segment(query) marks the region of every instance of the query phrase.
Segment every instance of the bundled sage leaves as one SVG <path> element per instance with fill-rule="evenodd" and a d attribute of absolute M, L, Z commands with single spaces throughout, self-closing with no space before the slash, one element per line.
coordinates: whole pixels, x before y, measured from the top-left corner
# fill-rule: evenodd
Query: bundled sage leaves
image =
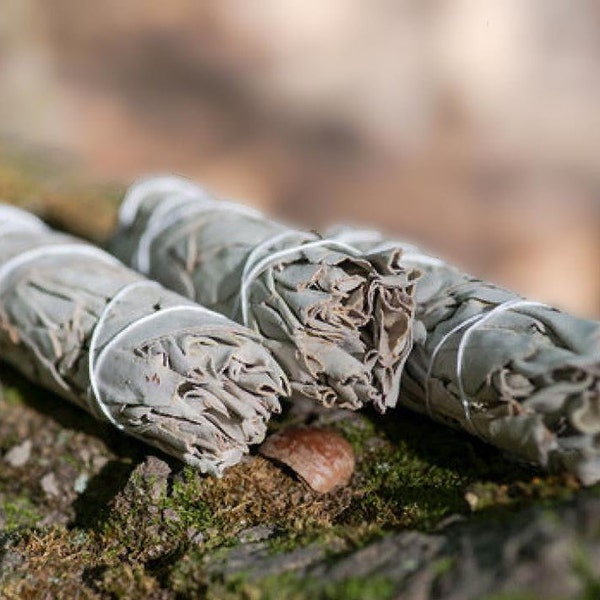
<path fill-rule="evenodd" d="M 417 271 L 400 265 L 400 252 L 395 249 L 372 256 L 359 252 L 345 244 L 293 229 L 267 219 L 250 208 L 217 200 L 189 181 L 173 177 L 160 177 L 141 181 L 130 188 L 120 210 L 120 229 L 111 248 L 126 263 L 168 287 L 256 330 L 288 374 L 294 395 L 314 400 L 326 406 L 338 406 L 356 409 L 371 403 L 381 412 L 397 402 L 401 373 L 412 344 L 413 293 Z"/>
<path fill-rule="evenodd" d="M 522 460 L 555 470 L 571 470 L 585 485 L 600 481 L 600 323 L 575 317 L 537 302 L 529 301 L 495 285 L 478 280 L 408 244 L 386 241 L 376 232 L 337 228 L 330 232 L 332 237 L 361 249 L 371 256 L 380 251 L 387 253 L 392 248 L 402 248 L 405 264 L 416 266 L 423 272 L 417 286 L 416 332 L 414 348 L 406 364 L 400 400 L 402 405 L 469 432 Z"/>
<path fill-rule="evenodd" d="M 277 396 L 287 394 L 290 389 L 284 374 L 253 332 L 136 274 L 105 252 L 69 236 L 54 232 L 33 216 L 9 206 L 0 206 L 0 356 L 34 381 L 78 405 L 97 417 L 203 471 L 219 475 L 225 467 L 237 463 L 251 444 L 263 441 L 269 416 L 281 410 Z"/>

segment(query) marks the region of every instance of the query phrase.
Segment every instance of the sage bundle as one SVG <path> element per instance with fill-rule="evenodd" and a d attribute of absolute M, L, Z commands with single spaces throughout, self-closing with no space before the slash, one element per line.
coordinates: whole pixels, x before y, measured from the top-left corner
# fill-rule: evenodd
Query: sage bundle
<path fill-rule="evenodd" d="M 571 470 L 585 485 L 600 481 L 600 323 L 575 317 L 540 303 L 526 300 L 509 291 L 474 278 L 408 244 L 387 241 L 377 232 L 339 228 L 331 230 L 332 237 L 369 253 L 388 252 L 390 248 L 402 248 L 405 264 L 416 266 L 423 272 L 417 286 L 416 330 L 414 347 L 406 365 L 400 399 L 402 405 L 473 434 L 522 460 L 555 470 Z"/>
<path fill-rule="evenodd" d="M 382 412 L 397 401 L 402 368 L 412 345 L 413 292 L 417 271 L 400 265 L 400 252 L 395 249 L 372 256 L 359 252 L 343 243 L 293 229 L 272 221 L 250 208 L 216 199 L 189 181 L 173 177 L 158 177 L 139 182 L 130 188 L 120 210 L 120 227 L 111 249 L 126 263 L 168 287 L 259 332 L 287 374 L 294 394 L 324 404 L 356 409 L 370 403 Z"/>
<path fill-rule="evenodd" d="M 39 384 L 82 407 L 97 418 L 205 472 L 219 475 L 225 467 L 237 463 L 250 445 L 263 441 L 269 416 L 280 411 L 278 397 L 290 391 L 284 373 L 253 332 L 138 275 L 105 252 L 72 237 L 54 232 L 33 216 L 9 206 L 0 206 L 0 357 Z"/>

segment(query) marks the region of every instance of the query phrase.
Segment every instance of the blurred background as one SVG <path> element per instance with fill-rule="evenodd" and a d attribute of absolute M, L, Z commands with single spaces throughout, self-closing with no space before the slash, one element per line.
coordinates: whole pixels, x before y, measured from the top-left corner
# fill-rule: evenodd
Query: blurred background
<path fill-rule="evenodd" d="M 585 316 L 600 317 L 600 2 L 596 0 L 330 0 L 321 3 L 302 0 L 222 0 L 218 2 L 123 0 L 83 3 L 78 0 L 0 0 L 0 137 L 4 148 L 42 148 L 37 157 L 58 151 L 72 158 L 91 181 L 125 184 L 143 173 L 171 171 L 195 178 L 219 194 L 248 202 L 310 227 L 322 227 L 334 221 L 377 227 L 411 240 L 478 275 Z M 87 201 L 84 219 L 93 230 L 96 217 Z M 77 213 L 78 199 L 74 194 L 68 208 Z M 97 215 L 107 232 L 112 223 Z"/>

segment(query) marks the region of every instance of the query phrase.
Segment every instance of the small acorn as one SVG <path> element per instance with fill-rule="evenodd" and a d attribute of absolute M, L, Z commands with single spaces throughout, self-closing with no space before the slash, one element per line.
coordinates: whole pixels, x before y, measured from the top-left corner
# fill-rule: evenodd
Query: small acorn
<path fill-rule="evenodd" d="M 270 436 L 260 447 L 259 452 L 263 455 L 289 467 L 314 490 L 320 493 L 326 493 L 338 486 L 347 484 L 352 476 L 355 464 L 355 459 L 352 447 L 340 434 L 333 430 L 321 428 L 295 427 Z"/>

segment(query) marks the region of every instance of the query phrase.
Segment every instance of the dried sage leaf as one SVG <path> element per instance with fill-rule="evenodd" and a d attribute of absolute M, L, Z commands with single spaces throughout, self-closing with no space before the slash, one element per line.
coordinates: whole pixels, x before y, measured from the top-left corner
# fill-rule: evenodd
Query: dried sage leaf
<path fill-rule="evenodd" d="M 12 207 L 0 206 L 0 357 L 33 380 L 116 427 L 205 472 L 220 475 L 223 469 L 238 462 L 250 445 L 264 440 L 268 418 L 280 410 L 278 396 L 287 394 L 290 388 L 284 373 L 253 332 L 138 275 L 101 250 L 72 237 L 54 232 L 35 217 Z"/>
<path fill-rule="evenodd" d="M 377 232 L 335 228 L 329 232 L 331 236 L 369 253 L 388 252 L 390 248 L 402 249 L 404 263 L 420 268 L 422 275 L 417 284 L 416 330 L 414 347 L 406 365 L 400 397 L 401 404 L 442 422 L 469 432 L 522 460 L 555 470 L 570 470 L 586 485 L 600 481 L 600 323 L 575 317 L 540 303 L 526 300 L 509 291 L 470 276 L 409 244 L 386 240 Z"/>
<path fill-rule="evenodd" d="M 356 409 L 371 403 L 381 412 L 397 402 L 402 369 L 412 345 L 413 296 L 417 270 L 400 264 L 400 252 L 395 250 L 372 257 L 336 241 L 323 239 L 316 234 L 296 230 L 270 220 L 248 207 L 217 200 L 189 181 L 173 177 L 160 177 L 141 181 L 130 188 L 120 211 L 120 228 L 112 246 L 113 252 L 128 264 L 174 290 L 259 332 L 288 375 L 294 394 L 327 405 Z"/>

